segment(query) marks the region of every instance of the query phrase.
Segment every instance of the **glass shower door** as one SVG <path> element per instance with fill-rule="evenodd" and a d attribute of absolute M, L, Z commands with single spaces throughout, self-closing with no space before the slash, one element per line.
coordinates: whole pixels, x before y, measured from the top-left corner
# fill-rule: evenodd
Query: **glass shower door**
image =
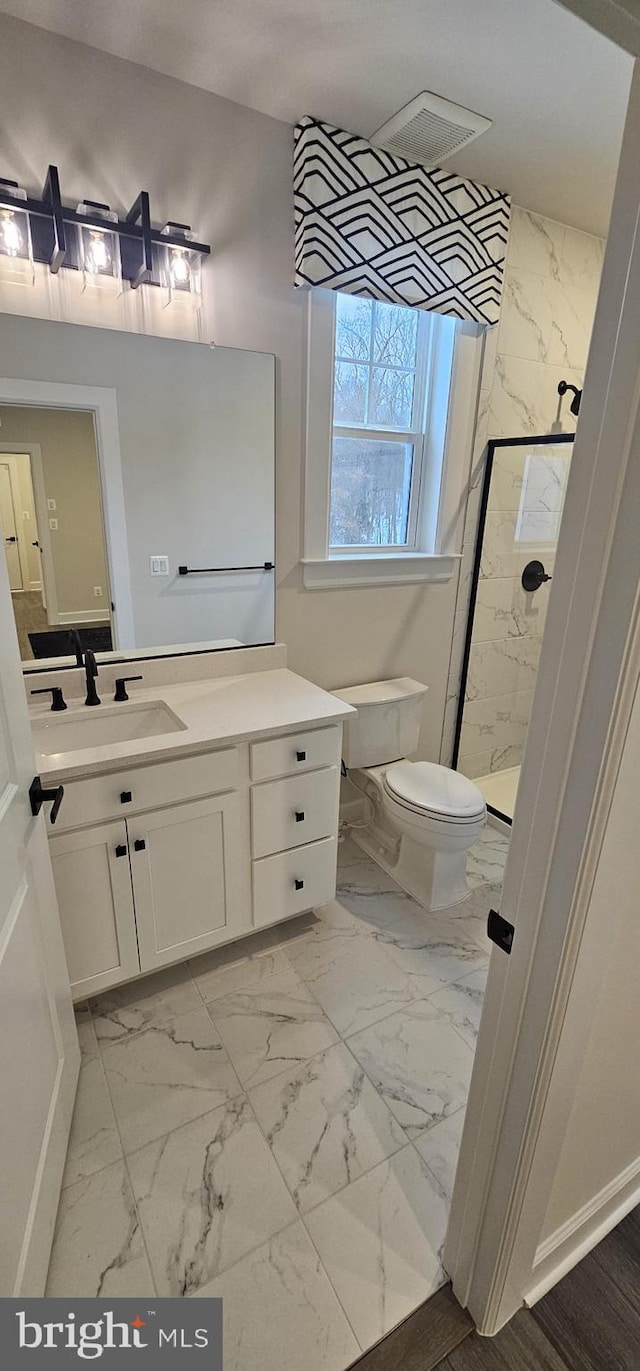
<path fill-rule="evenodd" d="M 538 439 L 495 440 L 489 447 L 472 585 L 454 759 L 454 766 L 478 783 L 491 810 L 509 822 L 512 818 L 543 634 L 574 437 L 564 434 Z"/>

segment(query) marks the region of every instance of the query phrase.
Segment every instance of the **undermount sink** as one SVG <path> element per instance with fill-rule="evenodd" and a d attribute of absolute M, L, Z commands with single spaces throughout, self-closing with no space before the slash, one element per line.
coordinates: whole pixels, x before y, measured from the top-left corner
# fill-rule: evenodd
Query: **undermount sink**
<path fill-rule="evenodd" d="M 171 733 L 184 730 L 186 726 L 162 701 L 149 703 L 87 708 L 70 712 L 62 717 L 58 715 L 32 720 L 32 730 L 36 749 L 40 755 L 46 757 Z"/>

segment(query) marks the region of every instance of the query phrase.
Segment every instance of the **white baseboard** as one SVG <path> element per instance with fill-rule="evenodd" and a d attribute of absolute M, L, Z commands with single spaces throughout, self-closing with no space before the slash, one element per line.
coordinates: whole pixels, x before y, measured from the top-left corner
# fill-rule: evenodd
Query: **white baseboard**
<path fill-rule="evenodd" d="M 537 1279 L 524 1298 L 525 1305 L 530 1308 L 591 1251 L 640 1201 L 640 1156 L 539 1246 L 532 1274 Z"/>
<path fill-rule="evenodd" d="M 85 610 L 73 612 L 59 612 L 55 618 L 55 622 L 61 626 L 79 624 L 101 624 L 110 622 L 110 614 L 108 610 L 101 610 L 96 612 Z"/>

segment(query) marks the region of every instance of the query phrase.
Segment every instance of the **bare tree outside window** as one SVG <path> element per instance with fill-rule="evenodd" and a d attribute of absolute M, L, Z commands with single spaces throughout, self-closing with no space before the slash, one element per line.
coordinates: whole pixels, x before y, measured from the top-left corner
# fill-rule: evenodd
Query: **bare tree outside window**
<path fill-rule="evenodd" d="M 338 293 L 336 304 L 334 375 L 334 429 L 332 456 L 330 528 L 330 547 L 400 547 L 408 545 L 411 504 L 415 470 L 419 367 L 419 317 L 413 309 Z"/>

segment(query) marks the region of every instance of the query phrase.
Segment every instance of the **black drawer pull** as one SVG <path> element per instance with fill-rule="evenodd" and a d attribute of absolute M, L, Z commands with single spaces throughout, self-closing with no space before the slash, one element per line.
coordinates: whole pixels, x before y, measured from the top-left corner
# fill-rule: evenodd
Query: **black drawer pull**
<path fill-rule="evenodd" d="M 294 883 L 294 887 L 296 891 L 303 889 L 304 885 L 304 880 L 295 878 Z"/>
<path fill-rule="evenodd" d="M 134 842 L 134 850 L 137 852 L 144 851 L 146 848 L 146 841 L 143 839 L 136 839 Z"/>
<path fill-rule="evenodd" d="M 118 844 L 115 849 L 115 856 L 118 858 L 124 857 L 127 852 L 127 847 L 123 844 Z"/>
<path fill-rule="evenodd" d="M 132 792 L 127 790 L 120 793 L 120 803 L 125 804 L 132 802 Z"/>
<path fill-rule="evenodd" d="M 295 811 L 295 820 L 297 823 L 301 822 L 305 820 L 305 811 Z"/>
<path fill-rule="evenodd" d="M 302 750 L 296 750 L 296 759 L 298 762 L 302 762 L 306 760 L 306 755 L 307 757 L 306 751 Z"/>

